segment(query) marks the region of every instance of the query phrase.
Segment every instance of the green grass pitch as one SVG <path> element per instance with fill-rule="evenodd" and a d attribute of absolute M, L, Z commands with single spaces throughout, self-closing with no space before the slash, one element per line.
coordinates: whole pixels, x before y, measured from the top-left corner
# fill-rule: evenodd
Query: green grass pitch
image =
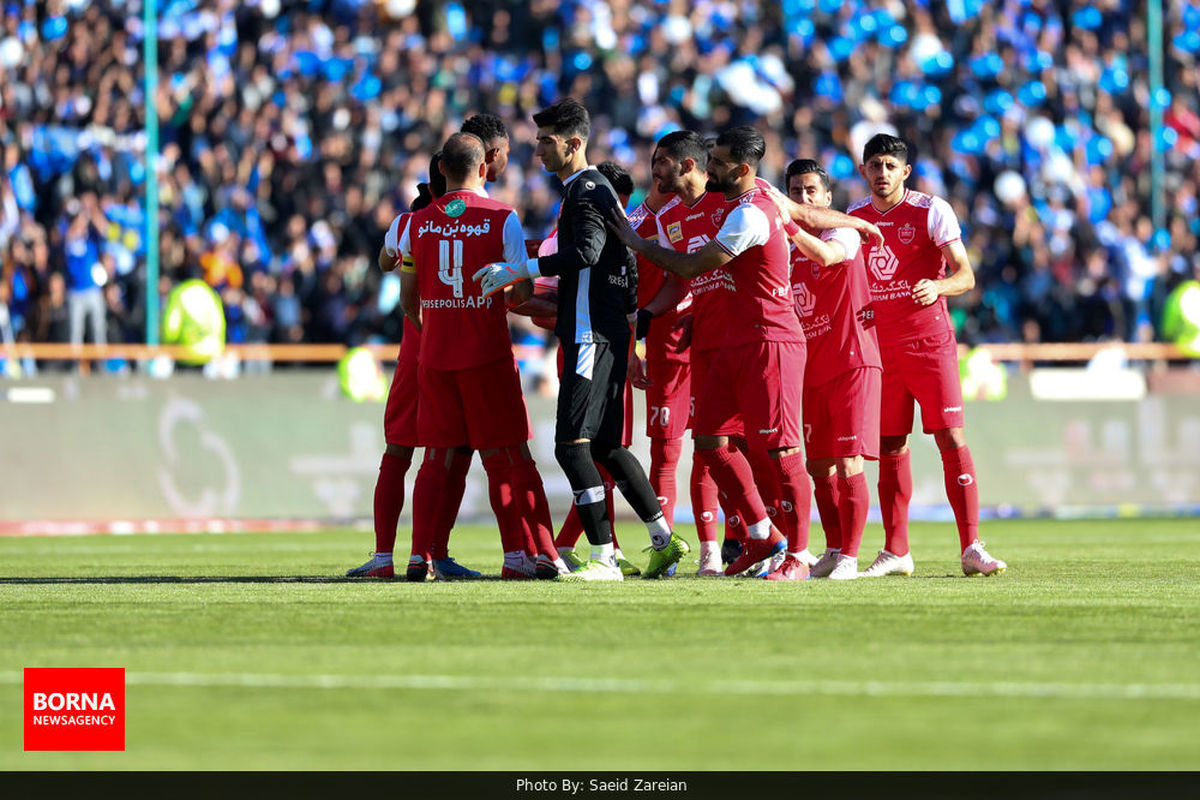
<path fill-rule="evenodd" d="M 0 539 L 0 770 L 121 769 L 648 770 L 1075 770 L 1200 769 L 1196 722 L 1200 709 L 1200 526 L 1195 519 L 988 522 L 983 531 L 990 550 L 1010 563 L 1006 576 L 963 579 L 952 525 L 913 525 L 917 573 L 911 578 L 793 584 L 694 578 L 694 560 L 675 579 L 608 584 L 351 582 L 331 579 L 361 562 L 372 545 L 368 532 Z M 23 753 L 21 669 L 30 666 L 121 666 L 127 670 L 127 751 L 120 753 Z M 498 574 L 501 556 L 493 528 L 474 525 L 457 530 L 451 548 L 462 563 Z M 862 565 L 868 563 L 882 535 L 870 527 Z M 623 527 L 626 543 L 645 542 L 636 525 Z"/>

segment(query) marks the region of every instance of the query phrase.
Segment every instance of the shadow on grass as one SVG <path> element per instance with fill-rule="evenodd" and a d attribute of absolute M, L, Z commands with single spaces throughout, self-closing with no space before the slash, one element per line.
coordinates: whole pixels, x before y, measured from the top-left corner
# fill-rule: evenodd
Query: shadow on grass
<path fill-rule="evenodd" d="M 389 584 L 426 583 L 433 584 L 499 582 L 503 580 L 498 576 L 485 576 L 471 580 L 407 581 L 402 575 L 395 578 L 354 578 L 337 576 L 198 576 L 143 575 L 122 576 L 58 577 L 53 576 L 35 577 L 0 577 L 0 585 L 26 585 L 171 584 L 208 584 L 212 583 L 275 584 L 299 583 L 304 584 Z"/>
<path fill-rule="evenodd" d="M 237 583 L 263 584 L 272 583 L 381 583 L 394 582 L 387 579 L 369 579 L 323 576 L 180 576 L 158 575 L 135 575 L 131 576 L 53 577 L 0 577 L 0 585 L 102 584 L 182 584 Z"/>

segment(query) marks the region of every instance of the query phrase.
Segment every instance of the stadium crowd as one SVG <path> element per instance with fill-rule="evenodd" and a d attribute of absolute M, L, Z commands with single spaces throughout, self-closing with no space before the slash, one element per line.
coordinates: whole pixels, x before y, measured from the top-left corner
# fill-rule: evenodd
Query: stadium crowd
<path fill-rule="evenodd" d="M 1175 283 L 1200 272 L 1200 68 L 1200 2 L 1164 3 L 1165 92 L 1150 96 L 1145 4 L 1112 0 L 897 1 L 835 0 L 436 0 L 159 0 L 158 90 L 161 295 L 186 278 L 201 277 L 222 294 L 231 342 L 392 342 L 399 338 L 398 280 L 371 267 L 389 221 L 412 200 L 433 148 L 474 111 L 497 112 L 511 128 L 511 165 L 492 195 L 517 207 L 530 237 L 541 237 L 554 225 L 560 191 L 533 160 L 531 112 L 563 94 L 581 98 L 593 114 L 592 160 L 611 158 L 630 167 L 639 188 L 649 183 L 649 147 L 676 127 L 710 130 L 748 122 L 764 130 L 770 155 L 760 173 L 778 185 L 792 156 L 813 156 L 838 180 L 835 208 L 867 193 L 856 169 L 864 142 L 877 131 L 895 132 L 916 146 L 913 187 L 949 199 L 962 222 L 979 286 L 951 304 L 962 341 L 1152 340 L 1163 300 Z M 0 10 L 0 341 L 144 340 L 144 95 L 141 3 L 131 0 L 8 0 Z M 1151 153 L 1164 151 L 1166 225 L 1157 231 L 1151 221 Z M 1164 108 L 1165 135 L 1152 142 L 1148 107 Z"/>

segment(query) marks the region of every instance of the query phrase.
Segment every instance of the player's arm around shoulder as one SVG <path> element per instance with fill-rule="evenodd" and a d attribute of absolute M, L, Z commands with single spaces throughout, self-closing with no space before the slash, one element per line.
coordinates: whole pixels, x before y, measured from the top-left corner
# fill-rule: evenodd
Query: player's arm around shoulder
<path fill-rule="evenodd" d="M 791 240 L 807 258 L 823 268 L 833 267 L 842 264 L 855 256 L 860 248 L 857 234 L 849 228 L 840 228 L 826 229 L 818 236 L 807 231 L 802 226 L 791 236 Z"/>
<path fill-rule="evenodd" d="M 718 244 L 715 239 L 707 243 L 699 250 L 693 253 L 681 253 L 641 236 L 629 223 L 625 216 L 618 208 L 606 214 L 607 225 L 626 247 L 643 256 L 651 262 L 668 272 L 689 279 L 723 266 L 737 254 Z"/>

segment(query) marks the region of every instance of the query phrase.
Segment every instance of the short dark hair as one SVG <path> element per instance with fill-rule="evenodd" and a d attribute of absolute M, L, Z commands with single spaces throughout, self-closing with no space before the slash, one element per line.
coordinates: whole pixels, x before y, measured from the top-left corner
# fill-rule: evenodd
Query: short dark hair
<path fill-rule="evenodd" d="M 475 170 L 484 163 L 485 155 L 484 144 L 476 135 L 468 133 L 455 133 L 448 138 L 441 151 L 441 162 L 442 168 L 448 180 L 463 181 Z"/>
<path fill-rule="evenodd" d="M 634 191 L 632 176 L 625 168 L 613 161 L 609 160 L 599 163 L 596 168 L 609 182 L 618 195 L 628 197 L 632 195 Z"/>
<path fill-rule="evenodd" d="M 656 144 L 656 149 L 661 149 L 671 154 L 677 161 L 681 162 L 686 159 L 692 159 L 697 169 L 702 172 L 706 170 L 709 156 L 709 145 L 700 134 L 694 131 L 674 131 L 663 136 Z"/>
<path fill-rule="evenodd" d="M 505 139 L 509 138 L 509 133 L 502 119 L 494 114 L 483 112 L 474 115 L 464 121 L 461 127 L 461 132 L 476 135 L 485 145 L 493 139 L 501 138 Z"/>
<path fill-rule="evenodd" d="M 765 141 L 761 133 L 753 127 L 744 125 L 727 129 L 718 136 L 715 145 L 729 147 L 731 157 L 738 163 L 744 163 L 756 169 L 766 152 Z"/>
<path fill-rule="evenodd" d="M 434 199 L 440 197 L 446 193 L 446 180 L 439 168 L 442 154 L 439 149 L 431 157 L 428 172 L 428 182 L 422 182 L 418 184 L 418 196 L 410 206 L 410 210 L 415 211 L 430 205 Z"/>
<path fill-rule="evenodd" d="M 827 171 L 816 161 L 812 159 L 795 159 L 787 166 L 785 174 L 785 188 L 790 184 L 791 177 L 808 174 L 817 174 L 827 192 L 832 190 L 832 181 Z"/>
<path fill-rule="evenodd" d="M 586 141 L 590 135 L 590 116 L 583 104 L 572 98 L 568 97 L 560 100 L 533 115 L 533 122 L 539 127 L 550 127 L 555 134 L 568 137 L 577 136 Z"/>
<path fill-rule="evenodd" d="M 872 158 L 878 155 L 893 156 L 904 163 L 908 163 L 909 157 L 909 148 L 905 141 L 897 137 L 884 133 L 879 133 L 872 137 L 866 144 L 864 148 L 863 159 L 864 164 Z"/>

